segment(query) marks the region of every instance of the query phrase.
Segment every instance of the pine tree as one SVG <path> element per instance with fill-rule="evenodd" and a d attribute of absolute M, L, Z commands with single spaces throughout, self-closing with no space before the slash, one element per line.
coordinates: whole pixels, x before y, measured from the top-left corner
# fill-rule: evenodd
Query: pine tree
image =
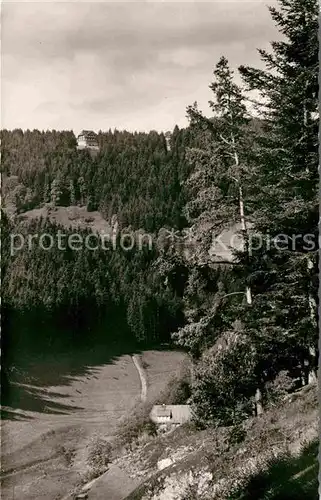
<path fill-rule="evenodd" d="M 84 205 L 86 202 L 86 187 L 85 180 L 83 176 L 80 176 L 78 179 L 78 184 L 80 195 L 80 201 L 81 205 Z"/>
<path fill-rule="evenodd" d="M 47 174 L 45 174 L 44 185 L 44 191 L 43 189 L 44 195 L 43 202 L 45 203 L 49 203 L 51 198 L 50 187 L 50 182 L 49 175 Z"/>
<path fill-rule="evenodd" d="M 250 123 L 241 89 L 234 82 L 234 75 L 230 69 L 226 58 L 222 56 L 214 71 L 214 80 L 210 87 L 215 98 L 209 103 L 214 115 L 210 120 L 198 110 L 197 105 L 187 108 L 193 131 L 197 134 L 199 147 L 190 151 L 189 158 L 195 168 L 187 183 L 192 200 L 186 206 L 186 216 L 198 238 L 202 251 L 195 262 L 195 270 L 191 273 L 185 296 L 187 325 L 174 335 L 176 342 L 188 349 L 196 361 L 195 392 L 194 402 L 197 412 L 202 412 L 205 406 L 213 403 L 213 394 L 208 378 L 205 386 L 196 374 L 205 370 L 209 357 L 213 357 L 213 366 L 219 353 L 215 346 L 222 341 L 227 344 L 226 351 L 221 367 L 227 369 L 230 354 L 229 349 L 240 349 L 239 356 L 242 357 L 244 339 L 239 330 L 232 327 L 235 318 L 230 302 L 243 296 L 248 308 L 252 303 L 252 292 L 250 286 L 243 277 L 243 283 L 239 280 L 230 283 L 220 268 L 211 282 L 208 275 L 204 281 L 204 269 L 213 267 L 208 250 L 212 243 L 212 231 L 217 235 L 222 229 L 238 222 L 242 231 L 244 246 L 247 251 L 248 227 L 245 205 L 248 181 L 254 171 L 252 154 L 249 153 L 252 136 Z M 236 391 L 240 398 L 226 401 L 226 405 L 237 405 L 245 398 L 240 387 Z M 243 384 L 235 378 L 228 378 L 231 392 L 237 389 L 232 384 Z M 261 397 L 260 392 L 257 387 L 257 410 L 259 410 Z M 255 350 L 251 354 L 251 364 L 255 365 Z M 235 408 L 228 407 L 225 412 L 234 412 Z M 248 384 L 243 388 L 248 396 L 249 388 Z M 202 281 L 206 292 L 202 294 Z M 212 293 L 207 292 L 212 287 Z M 232 315 L 227 311 L 232 309 Z M 224 373 L 219 374 L 224 378 Z"/>
<path fill-rule="evenodd" d="M 247 272 L 251 272 L 253 285 L 256 295 L 254 317 L 248 319 L 249 329 L 255 338 L 257 330 L 261 332 L 261 338 L 257 338 L 257 343 L 274 353 L 269 369 L 271 373 L 282 366 L 289 369 L 299 365 L 305 383 L 314 378 L 317 358 L 317 260 L 318 198 L 317 194 L 318 178 L 318 3 L 314 0 L 279 0 L 280 9 L 270 8 L 271 15 L 284 37 L 283 41 L 273 42 L 271 54 L 263 50 L 259 51 L 267 70 L 261 70 L 242 66 L 240 70 L 248 89 L 257 91 L 262 98 L 257 108 L 264 123 L 264 134 L 258 137 L 259 150 L 258 161 L 260 165 L 259 175 L 253 178 L 252 184 L 255 190 L 252 194 L 253 217 L 256 229 L 264 243 L 264 250 L 259 251 Z M 284 250 L 268 250 L 267 245 L 268 240 L 277 241 L 281 234 L 286 244 Z M 312 243 L 308 245 L 305 239 L 309 233 Z M 281 355 L 287 351 L 287 360 Z"/>
<path fill-rule="evenodd" d="M 74 206 L 76 203 L 76 199 L 74 183 L 73 179 L 71 179 L 70 178 L 68 187 L 70 199 L 70 205 Z"/>
<path fill-rule="evenodd" d="M 202 239 L 203 246 L 207 251 L 212 242 L 210 235 L 211 231 L 217 234 L 222 229 L 234 223 L 239 222 L 245 239 L 247 231 L 247 226 L 245 212 L 244 190 L 249 177 L 249 173 L 253 170 L 252 159 L 249 153 L 251 142 L 250 118 L 247 113 L 241 89 L 234 82 L 234 74 L 230 69 L 226 58 L 222 56 L 214 71 L 214 80 L 210 87 L 214 95 L 214 100 L 209 103 L 214 115 L 211 119 L 204 117 L 195 104 L 187 109 L 192 128 L 198 130 L 198 140 L 200 147 L 189 150 L 189 159 L 195 166 L 194 172 L 188 180 L 187 185 L 193 200 L 187 204 L 186 213 L 188 221 L 192 224 L 196 232 Z M 249 303 L 251 300 L 249 289 L 247 295 Z"/>
<path fill-rule="evenodd" d="M 214 81 L 209 85 L 214 95 L 214 100 L 209 102 L 214 115 L 212 119 L 207 118 L 197 109 L 197 105 L 187 108 L 192 128 L 197 131 L 201 147 L 192 149 L 190 153 L 190 160 L 195 166 L 195 170 L 187 182 L 193 200 L 187 204 L 186 211 L 187 218 L 200 241 L 203 250 L 202 259 L 209 262 L 210 258 L 208 252 L 209 248 L 212 243 L 212 231 L 217 232 L 225 227 L 230 225 L 232 221 L 240 223 L 245 245 L 248 238 L 248 229 L 245 212 L 244 194 L 250 174 L 253 169 L 251 164 L 252 160 L 248 152 L 251 136 L 248 117 L 241 89 L 234 82 L 233 73 L 230 69 L 226 58 L 222 56 L 214 71 Z M 246 300 L 248 305 L 252 305 L 252 296 L 250 286 L 246 286 Z M 200 331 L 206 330 L 206 324 Z"/>
<path fill-rule="evenodd" d="M 51 186 L 51 193 L 50 191 L 51 197 L 51 203 L 55 206 L 58 204 L 62 193 L 61 188 L 61 186 L 59 178 L 56 178 L 52 181 Z"/>

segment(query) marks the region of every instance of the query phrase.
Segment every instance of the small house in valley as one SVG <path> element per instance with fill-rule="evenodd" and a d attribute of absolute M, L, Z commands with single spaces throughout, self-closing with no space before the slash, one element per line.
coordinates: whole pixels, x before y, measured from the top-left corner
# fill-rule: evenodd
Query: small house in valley
<path fill-rule="evenodd" d="M 152 422 L 159 426 L 170 427 L 175 427 L 190 421 L 192 416 L 190 405 L 167 405 L 154 405 L 150 414 L 150 418 Z"/>
<path fill-rule="evenodd" d="M 99 150 L 99 147 L 97 135 L 95 132 L 88 130 L 84 130 L 78 135 L 77 140 L 77 148 L 80 149 L 86 149 Z"/>

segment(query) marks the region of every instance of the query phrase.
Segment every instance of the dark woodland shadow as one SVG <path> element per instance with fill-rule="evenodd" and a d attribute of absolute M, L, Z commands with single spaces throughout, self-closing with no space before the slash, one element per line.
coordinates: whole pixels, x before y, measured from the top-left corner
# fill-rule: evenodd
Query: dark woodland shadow
<path fill-rule="evenodd" d="M 132 341 L 129 336 L 114 325 L 115 331 L 119 333 L 119 338 L 108 337 L 107 330 L 92 336 L 91 340 L 81 344 L 74 345 L 69 343 L 65 346 L 56 346 L 45 347 L 37 352 L 31 352 L 30 347 L 9 344 L 10 350 L 10 356 L 4 356 L 5 360 L 1 374 L 2 395 L 1 396 L 2 404 L 1 419 L 21 419 L 31 418 L 25 416 L 23 412 L 35 412 L 55 414 L 68 414 L 81 409 L 81 408 L 67 404 L 68 396 L 54 391 L 47 391 L 49 387 L 69 386 L 77 377 L 95 377 L 95 373 L 98 367 L 115 362 L 120 356 L 140 353 L 143 349 L 166 350 L 172 349 L 169 344 L 157 345 L 142 345 Z M 55 402 L 55 398 L 66 398 L 66 404 Z"/>
<path fill-rule="evenodd" d="M 16 382 L 10 382 L 7 393 L 2 397 L 1 420 L 29 420 L 33 418 L 17 410 L 37 412 L 64 415 L 83 408 L 79 407 L 55 402 L 54 398 L 68 398 L 68 395 L 62 394 L 26 384 L 20 384 Z"/>
<path fill-rule="evenodd" d="M 90 376 L 95 376 L 95 367 L 113 363 L 120 355 L 133 353 L 133 349 L 109 349 L 105 346 L 97 346 L 90 349 L 65 351 L 57 357 L 51 354 L 39 356 L 30 355 L 22 361 L 18 359 L 6 369 L 7 374 L 2 373 L 2 404 L 1 419 L 25 419 L 23 413 L 17 414 L 15 410 L 57 414 L 68 414 L 81 408 L 67 404 L 68 395 L 46 389 L 52 386 L 69 386 L 77 377 Z M 66 404 L 55 402 L 55 398 L 66 398 Z"/>
<path fill-rule="evenodd" d="M 16 410 L 7 409 L 1 408 L 1 420 L 8 420 L 21 421 L 25 421 L 32 420 L 32 417 L 31 417 L 20 412 Z"/>

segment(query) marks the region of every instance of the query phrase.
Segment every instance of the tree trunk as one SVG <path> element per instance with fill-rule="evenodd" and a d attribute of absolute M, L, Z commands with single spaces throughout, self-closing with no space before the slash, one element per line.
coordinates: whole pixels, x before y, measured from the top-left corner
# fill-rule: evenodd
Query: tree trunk
<path fill-rule="evenodd" d="M 303 359 L 302 366 L 302 377 L 301 375 L 302 386 L 306 386 L 317 381 L 317 372 L 316 357 L 317 357 L 316 353 L 316 349 L 312 347 L 309 347 L 308 351 L 305 358 Z"/>
<path fill-rule="evenodd" d="M 303 371 L 301 379 L 303 387 L 308 385 L 309 384 L 309 380 L 310 364 L 308 357 L 305 357 L 303 360 L 302 365 L 302 369 Z"/>
<path fill-rule="evenodd" d="M 190 360 L 191 366 L 190 370 L 191 380 L 191 388 L 195 387 L 194 386 L 195 380 L 195 370 L 194 361 L 192 356 L 190 356 Z"/>
<path fill-rule="evenodd" d="M 308 367 L 307 384 L 316 382 L 317 378 L 317 355 L 315 347 L 309 346 Z M 315 300 L 310 291 L 308 293 L 308 301 L 310 317 L 311 322 L 313 329 L 317 330 L 318 326 L 317 315 L 316 310 L 317 312 L 317 305 Z M 307 261 L 307 266 L 308 270 L 313 269 L 314 265 L 311 259 L 309 257 Z"/>
<path fill-rule="evenodd" d="M 263 414 L 263 408 L 262 393 L 261 389 L 259 387 L 256 389 L 255 398 L 255 410 L 256 416 L 259 416 Z"/>
<path fill-rule="evenodd" d="M 244 246 L 245 248 L 246 244 L 247 229 L 245 217 L 244 206 L 243 193 L 241 184 L 239 184 L 239 202 L 240 212 L 241 226 L 243 234 L 244 242 Z M 251 289 L 248 285 L 246 288 L 246 295 L 247 303 L 248 305 L 252 305 L 252 294 Z M 236 160 L 238 163 L 238 157 L 236 153 Z"/>
<path fill-rule="evenodd" d="M 317 359 L 316 349 L 313 347 L 309 347 L 309 363 L 308 380 L 308 384 L 315 383 L 317 380 Z"/>
<path fill-rule="evenodd" d="M 309 352 L 307 356 L 303 359 L 302 366 L 302 385 L 307 385 L 316 381 L 317 380 L 316 367 L 316 349 L 309 346 Z M 303 101 L 303 134 L 301 140 L 304 140 L 307 131 L 310 114 L 307 107 L 306 96 L 308 82 L 306 81 L 304 85 L 305 91 Z M 310 314 L 310 318 L 313 328 L 317 328 L 318 324 L 317 322 L 316 311 L 317 309 L 316 302 L 310 292 L 308 292 L 308 303 Z M 307 261 L 307 265 L 308 273 L 314 266 L 312 261 L 309 257 Z M 306 165 L 306 172 L 309 173 L 310 171 L 308 162 Z"/>
<path fill-rule="evenodd" d="M 244 246 L 244 250 L 247 251 L 249 256 L 249 250 L 247 244 L 247 227 L 245 215 L 244 204 L 243 192 L 239 174 L 238 176 L 239 196 L 239 207 L 240 213 L 241 227 L 243 235 Z M 260 388 L 257 388 L 255 395 L 255 415 L 260 416 L 263 412 L 262 392 Z M 246 286 L 246 300 L 248 305 L 251 306 L 252 304 L 252 291 L 250 286 Z M 234 149 L 234 155 L 235 163 L 236 167 L 239 167 L 239 158 L 237 153 L 235 149 L 235 143 L 233 135 L 232 137 L 232 141 Z"/>
<path fill-rule="evenodd" d="M 240 217 L 242 233 L 243 233 L 244 250 L 249 250 L 246 247 L 247 228 L 245 216 L 244 203 L 243 192 L 241 183 L 240 179 L 240 175 L 238 175 L 237 180 L 239 188 L 239 203 Z M 238 154 L 235 148 L 235 140 L 232 134 L 232 141 L 234 152 L 235 165 L 238 169 L 240 164 Z M 252 294 L 251 289 L 248 285 L 246 288 L 246 297 L 248 305 L 252 305 Z"/>
<path fill-rule="evenodd" d="M 304 134 L 302 138 L 303 139 L 305 134 L 307 133 L 308 122 L 308 118 L 309 118 L 306 100 L 307 86 L 308 88 L 308 83 L 306 80 L 305 85 L 305 93 L 303 101 L 303 118 L 304 130 Z M 309 163 L 307 161 L 306 163 L 306 167 L 305 169 L 308 174 L 310 173 Z"/>

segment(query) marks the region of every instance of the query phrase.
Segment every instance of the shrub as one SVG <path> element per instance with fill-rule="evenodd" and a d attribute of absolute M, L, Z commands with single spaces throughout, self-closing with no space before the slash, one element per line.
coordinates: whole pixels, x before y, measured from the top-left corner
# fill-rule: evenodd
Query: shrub
<path fill-rule="evenodd" d="M 239 443 L 243 442 L 246 436 L 246 432 L 244 428 L 243 428 L 241 424 L 238 424 L 233 426 L 230 430 L 229 437 L 229 443 L 232 445 L 241 444 Z"/>
<path fill-rule="evenodd" d="M 157 404 L 185 404 L 191 396 L 191 391 L 189 383 L 185 380 L 180 379 L 176 376 L 169 381 L 167 386 L 163 392 L 162 392 L 157 401 Z"/>
<path fill-rule="evenodd" d="M 153 404 L 151 403 L 139 403 L 134 407 L 132 414 L 125 418 L 121 423 L 118 428 L 116 435 L 116 446 L 127 446 L 132 447 L 133 442 L 138 441 L 139 436 L 145 432 L 149 434 L 153 434 L 156 430 L 153 425 L 149 417 Z"/>
<path fill-rule="evenodd" d="M 112 446 L 110 442 L 99 438 L 94 441 L 90 447 L 88 455 L 87 462 L 91 469 L 90 474 L 91 478 L 97 477 L 107 470 L 108 465 L 111 461 L 112 450 Z"/>
<path fill-rule="evenodd" d="M 158 404 L 186 404 L 191 396 L 191 386 L 190 363 L 182 363 L 179 371 L 169 382 L 164 390 L 159 397 L 157 401 Z"/>
<path fill-rule="evenodd" d="M 281 371 L 276 377 L 273 381 L 266 384 L 266 400 L 268 406 L 273 406 L 279 404 L 284 398 L 287 394 L 293 391 L 294 387 L 294 380 L 290 377 L 286 371 Z"/>

